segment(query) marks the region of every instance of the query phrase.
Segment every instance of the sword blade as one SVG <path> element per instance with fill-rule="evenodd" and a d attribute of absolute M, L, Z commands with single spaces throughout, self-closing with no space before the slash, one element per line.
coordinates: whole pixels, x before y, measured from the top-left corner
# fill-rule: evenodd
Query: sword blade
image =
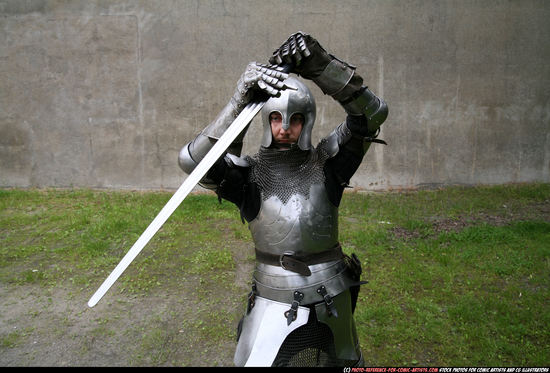
<path fill-rule="evenodd" d="M 138 239 L 116 267 L 94 294 L 88 302 L 88 307 L 94 307 L 131 263 L 186 197 L 204 176 L 215 162 L 219 159 L 237 136 L 242 132 L 264 105 L 266 101 L 256 101 L 248 104 L 238 116 L 193 171 L 186 179 L 151 223 Z"/>

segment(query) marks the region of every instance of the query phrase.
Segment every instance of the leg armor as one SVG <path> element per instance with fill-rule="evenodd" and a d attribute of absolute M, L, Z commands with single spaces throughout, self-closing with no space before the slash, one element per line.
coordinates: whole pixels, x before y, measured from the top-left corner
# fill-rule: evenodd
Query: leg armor
<path fill-rule="evenodd" d="M 234 358 L 234 363 L 238 366 L 271 366 L 275 358 L 280 347 L 286 338 L 292 331 L 307 323 L 309 315 L 309 309 L 305 307 L 299 307 L 296 320 L 292 324 L 288 325 L 284 314 L 289 309 L 288 304 L 282 303 L 256 296 L 255 297 L 251 310 L 246 314 L 241 322 L 241 330 Z"/>
<path fill-rule="evenodd" d="M 297 306 L 296 318 L 291 324 L 287 323 L 288 304 L 255 296 L 252 305 L 241 321 L 239 338 L 234 360 L 236 366 L 352 366 L 361 363 L 362 359 L 352 312 L 350 291 L 346 291 L 331 299 L 334 307 L 338 309 L 338 316 L 328 312 L 325 302 L 307 306 Z"/>

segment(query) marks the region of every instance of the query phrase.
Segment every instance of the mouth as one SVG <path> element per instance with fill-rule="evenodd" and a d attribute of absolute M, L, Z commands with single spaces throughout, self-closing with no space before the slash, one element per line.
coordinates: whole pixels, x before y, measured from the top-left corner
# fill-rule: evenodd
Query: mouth
<path fill-rule="evenodd" d="M 292 143 L 296 142 L 292 139 L 288 137 L 284 137 L 280 138 L 274 140 L 277 142 L 282 143 Z"/>

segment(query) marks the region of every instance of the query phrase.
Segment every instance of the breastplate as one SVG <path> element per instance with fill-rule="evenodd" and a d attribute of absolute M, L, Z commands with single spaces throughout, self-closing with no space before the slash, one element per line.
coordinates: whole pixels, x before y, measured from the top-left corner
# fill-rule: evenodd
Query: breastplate
<path fill-rule="evenodd" d="M 323 166 L 328 156 L 320 150 L 302 151 L 297 148 L 281 152 L 273 149 L 262 148 L 256 157 L 252 158 L 250 178 L 260 187 L 261 195 L 261 205 L 258 215 L 248 224 L 257 249 L 268 253 L 281 254 L 287 251 L 292 251 L 297 255 L 304 255 L 327 250 L 335 246 L 338 241 L 338 209 L 329 202 L 324 182 Z"/>

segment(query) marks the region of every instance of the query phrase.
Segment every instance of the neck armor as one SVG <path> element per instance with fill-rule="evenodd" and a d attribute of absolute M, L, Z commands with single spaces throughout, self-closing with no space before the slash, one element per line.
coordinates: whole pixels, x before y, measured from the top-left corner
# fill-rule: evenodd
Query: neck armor
<path fill-rule="evenodd" d="M 316 115 L 316 106 L 314 98 L 311 92 L 307 86 L 299 80 L 293 77 L 290 77 L 285 80 L 285 84 L 296 89 L 288 88 L 280 92 L 279 97 L 271 97 L 264 106 L 261 113 L 263 125 L 263 129 L 262 146 L 268 148 L 272 142 L 272 135 L 269 117 L 271 113 L 276 112 L 282 114 L 283 128 L 288 129 L 290 125 L 290 119 L 292 115 L 298 113 L 304 115 L 304 124 L 299 138 L 297 144 L 301 150 L 307 150 L 311 149 L 311 134 Z"/>

